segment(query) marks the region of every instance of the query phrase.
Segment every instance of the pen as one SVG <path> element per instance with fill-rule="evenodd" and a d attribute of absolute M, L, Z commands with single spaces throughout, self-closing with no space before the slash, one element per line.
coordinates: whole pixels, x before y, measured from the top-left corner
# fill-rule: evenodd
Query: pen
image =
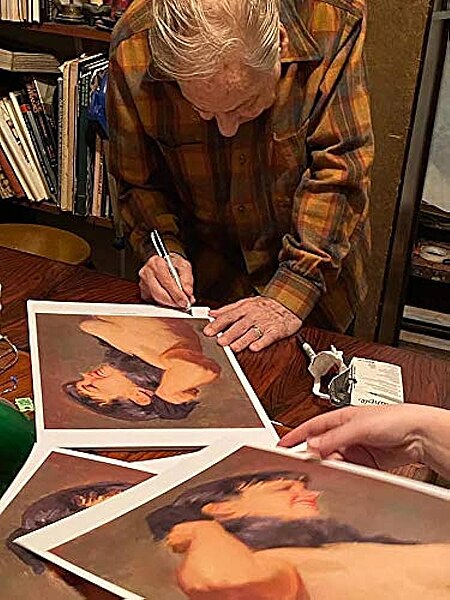
<path fill-rule="evenodd" d="M 176 283 L 179 289 L 184 292 L 178 273 L 173 264 L 168 251 L 158 231 L 155 228 L 150 234 L 150 238 L 158 255 L 165 260 L 170 272 Z M 190 310 L 192 305 L 188 302 L 186 310 Z"/>

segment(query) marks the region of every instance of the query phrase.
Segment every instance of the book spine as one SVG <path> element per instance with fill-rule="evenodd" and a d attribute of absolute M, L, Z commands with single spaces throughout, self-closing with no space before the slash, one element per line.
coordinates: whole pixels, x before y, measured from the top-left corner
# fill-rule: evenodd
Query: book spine
<path fill-rule="evenodd" d="M 13 191 L 14 196 L 21 198 L 25 196 L 24 190 L 12 168 L 12 167 L 7 158 L 3 148 L 0 145 L 0 165 L 6 176 L 8 180 Z"/>
<path fill-rule="evenodd" d="M 95 143 L 94 171 L 93 188 L 93 192 L 92 215 L 98 217 L 101 215 L 101 195 L 103 172 L 103 144 L 100 136 L 97 132 Z"/>
<path fill-rule="evenodd" d="M 18 97 L 20 96 L 19 92 L 10 92 L 9 97 L 4 99 L 5 106 L 10 115 L 11 121 L 16 127 L 17 134 L 21 141 L 26 153 L 26 157 L 30 164 L 30 174 L 33 178 L 33 182 L 35 183 L 39 198 L 46 199 L 50 196 L 50 193 L 38 155 L 29 132 L 22 112 L 19 105 Z"/>
<path fill-rule="evenodd" d="M 42 193 L 40 182 L 37 178 L 37 174 L 26 149 L 23 140 L 12 119 L 6 99 L 0 100 L 0 109 L 2 121 L 4 138 L 10 154 L 7 159 L 12 162 L 10 156 L 14 156 L 16 160 L 16 164 L 26 184 L 25 190 L 32 200 L 40 201 L 45 199 L 45 194 Z"/>
<path fill-rule="evenodd" d="M 9 181 L 1 165 L 0 166 L 0 197 L 3 199 L 11 198 L 14 197 L 14 193 Z"/>
<path fill-rule="evenodd" d="M 28 168 L 22 161 L 20 155 L 20 150 L 11 134 L 4 118 L 3 111 L 0 110 L 0 144 L 2 147 L 8 162 L 16 175 L 24 192 L 24 196 L 31 201 L 36 201 L 37 199 L 30 186 L 24 174 Z"/>
<path fill-rule="evenodd" d="M 101 217 L 108 217 L 108 207 L 109 201 L 108 184 L 106 166 L 106 162 L 103 157 L 103 170 L 102 168 L 103 174 L 102 178 L 103 180 L 102 186 L 101 207 Z"/>
<path fill-rule="evenodd" d="M 51 194 L 54 196 L 56 193 L 57 187 L 55 174 L 50 164 L 38 129 L 34 117 L 31 107 L 25 100 L 23 96 L 18 96 L 19 106 L 21 111 L 33 145 L 38 157 L 41 169 Z"/>
<path fill-rule="evenodd" d="M 76 158 L 77 136 L 77 108 L 78 102 L 77 87 L 79 59 L 70 60 L 67 71 L 67 96 L 66 95 L 66 86 L 64 92 L 64 108 L 67 108 L 67 129 L 62 131 L 67 135 L 66 142 L 63 146 L 63 177 L 65 174 L 66 200 L 68 209 L 73 212 L 76 189 Z"/>
<path fill-rule="evenodd" d="M 78 133 L 77 138 L 77 151 L 76 167 L 77 187 L 74 208 L 74 214 L 82 216 L 87 216 L 87 199 L 88 159 L 87 134 L 87 114 L 89 98 L 89 78 L 87 74 L 80 74 L 78 81 L 78 103 L 77 126 Z"/>
<path fill-rule="evenodd" d="M 56 144 L 53 132 L 46 118 L 46 114 L 35 84 L 32 78 L 26 78 L 25 83 L 25 87 L 27 94 L 33 113 L 36 122 L 52 169 L 56 172 L 57 168 L 57 155 Z"/>
<path fill-rule="evenodd" d="M 59 77 L 57 81 L 57 96 L 58 100 L 57 121 L 57 132 L 58 164 L 57 178 L 58 182 L 58 187 L 57 204 L 62 207 L 62 181 L 63 177 L 62 172 L 62 155 L 63 133 L 63 100 L 64 102 L 63 93 L 63 77 Z"/>
<path fill-rule="evenodd" d="M 46 22 L 50 20 L 48 11 L 49 5 L 49 4 L 47 0 L 39 0 L 39 2 L 40 22 Z"/>

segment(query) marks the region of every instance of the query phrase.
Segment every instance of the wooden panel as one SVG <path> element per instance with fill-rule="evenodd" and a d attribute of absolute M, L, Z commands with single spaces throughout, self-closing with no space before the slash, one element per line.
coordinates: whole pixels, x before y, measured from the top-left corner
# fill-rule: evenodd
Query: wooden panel
<path fill-rule="evenodd" d="M 377 322 L 377 317 L 393 222 L 396 210 L 398 192 L 401 181 L 404 159 L 407 148 L 417 82 L 421 65 L 421 58 L 431 5 L 430 0 L 412 0 L 408 3 L 401 0 L 372 0 L 368 3 L 369 11 L 368 34 L 366 45 L 366 52 L 376 146 L 376 157 L 373 172 L 373 181 L 371 199 L 371 209 L 373 236 L 373 250 L 370 268 L 370 293 L 357 318 L 356 334 L 369 339 L 373 339 Z"/>

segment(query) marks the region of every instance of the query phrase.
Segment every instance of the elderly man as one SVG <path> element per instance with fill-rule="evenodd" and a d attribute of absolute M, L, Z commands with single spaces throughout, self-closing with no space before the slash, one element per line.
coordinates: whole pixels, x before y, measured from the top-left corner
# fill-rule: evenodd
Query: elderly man
<path fill-rule="evenodd" d="M 183 307 L 197 300 L 221 308 L 210 311 L 215 321 L 204 329 L 207 336 L 222 333 L 219 343 L 238 351 L 248 347 L 255 352 L 296 332 L 305 323 L 346 331 L 366 293 L 366 268 L 370 245 L 368 210 L 369 173 L 373 155 L 373 141 L 363 59 L 366 17 L 364 0 L 135 0 L 115 29 L 111 48 L 108 99 L 112 173 L 117 179 L 122 217 L 131 243 L 145 264 L 139 273 L 142 297 L 163 305 Z M 148 235 L 156 227 L 164 238 L 180 276 L 183 292 L 178 288 L 163 259 L 156 256 Z"/>

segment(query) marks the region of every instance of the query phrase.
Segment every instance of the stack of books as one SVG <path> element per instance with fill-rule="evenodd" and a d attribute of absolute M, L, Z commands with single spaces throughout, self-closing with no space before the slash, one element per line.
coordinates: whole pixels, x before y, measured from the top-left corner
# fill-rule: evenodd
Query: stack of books
<path fill-rule="evenodd" d="M 36 22 L 42 22 L 43 6 L 39 0 L 0 0 L 0 21 L 30 22 L 28 23 Z"/>
<path fill-rule="evenodd" d="M 59 73 L 59 69 L 60 63 L 53 55 L 45 53 L 39 53 L 20 51 L 15 51 L 0 48 L 0 69 L 1 69 L 13 72 L 30 72 L 37 73 L 41 72 L 48 73 Z"/>
<path fill-rule="evenodd" d="M 64 210 L 82 216 L 111 217 L 111 208 L 107 180 L 105 153 L 107 144 L 104 133 L 88 116 L 91 97 L 108 68 L 107 59 L 102 53 L 94 56 L 77 58 L 66 62 L 59 68 L 59 77 L 51 79 L 30 75 L 23 76 L 16 88 L 0 99 L 0 198 L 24 198 L 31 202 L 49 201 Z"/>
<path fill-rule="evenodd" d="M 31 76 L 25 78 L 23 87 L 0 99 L 0 167 L 2 171 L 2 179 L 9 182 L 8 195 L 20 198 L 26 198 L 31 201 L 40 201 L 54 198 L 57 190 L 57 166 L 56 143 L 54 135 L 54 126 L 51 115 L 44 110 L 44 106 L 36 79 Z M 5 186 L 2 187 L 2 197 L 6 197 Z"/>

